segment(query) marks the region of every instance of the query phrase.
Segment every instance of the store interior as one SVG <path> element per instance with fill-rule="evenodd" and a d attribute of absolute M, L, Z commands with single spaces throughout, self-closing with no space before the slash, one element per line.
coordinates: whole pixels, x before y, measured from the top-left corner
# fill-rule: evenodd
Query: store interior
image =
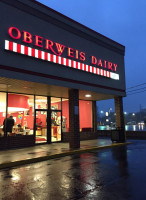
<path fill-rule="evenodd" d="M 35 109 L 34 106 L 34 95 L 19 94 L 13 93 L 8 93 L 8 99 L 6 104 L 7 94 L 4 92 L 0 92 L 0 137 L 4 136 L 3 125 L 4 120 L 6 117 L 6 105 L 8 106 L 7 113 L 7 119 L 11 114 L 15 122 L 11 133 L 8 133 L 9 136 L 28 135 L 34 135 L 34 120 L 35 118 L 36 129 L 35 131 L 36 135 L 35 139 L 36 143 L 43 143 L 47 142 L 47 108 L 48 110 L 47 101 L 47 96 L 35 96 Z M 64 98 L 51 97 L 51 141 L 56 142 L 61 141 L 61 132 L 69 132 L 69 100 Z M 92 101 L 88 101 L 80 100 L 79 103 L 79 113 L 80 127 L 80 131 L 84 131 L 88 130 L 92 128 Z M 60 123 L 62 119 L 62 124 Z M 36 118 L 33 117 L 36 115 Z"/>

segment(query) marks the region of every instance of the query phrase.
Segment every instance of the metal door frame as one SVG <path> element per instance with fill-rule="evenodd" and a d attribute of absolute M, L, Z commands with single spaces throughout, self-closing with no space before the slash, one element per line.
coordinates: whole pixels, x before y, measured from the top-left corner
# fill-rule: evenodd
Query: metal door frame
<path fill-rule="evenodd" d="M 52 142 L 52 135 L 51 138 L 51 143 L 55 143 L 59 142 L 57 143 L 62 142 L 63 138 L 62 129 L 62 110 L 55 110 L 51 109 L 50 111 L 52 112 L 50 113 L 55 112 L 60 112 L 61 114 L 61 140 L 60 141 Z"/>
<path fill-rule="evenodd" d="M 41 144 L 45 144 L 48 143 L 48 134 L 49 136 L 48 131 L 48 122 L 47 125 L 47 142 L 42 143 L 38 143 L 36 144 L 36 112 L 38 111 L 42 112 L 40 111 L 43 111 L 47 113 L 47 123 L 48 121 L 48 109 L 35 109 L 34 116 L 34 130 L 35 144 L 38 145 L 39 144 L 40 145 Z"/>

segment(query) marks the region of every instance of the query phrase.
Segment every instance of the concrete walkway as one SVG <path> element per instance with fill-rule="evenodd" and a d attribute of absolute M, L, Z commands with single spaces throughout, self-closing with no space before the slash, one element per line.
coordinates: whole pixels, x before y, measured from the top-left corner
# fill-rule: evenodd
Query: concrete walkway
<path fill-rule="evenodd" d="M 74 150 L 70 150 L 69 148 L 69 144 L 67 143 L 56 143 L 41 145 L 39 145 L 32 147 L 20 149 L 10 150 L 0 151 L 0 169 L 8 168 L 9 167 L 13 167 L 21 165 L 33 163 L 51 159 L 56 158 L 57 158 L 78 153 L 93 151 L 93 150 L 98 149 L 108 148 L 116 146 L 130 144 L 128 143 L 114 143 L 113 145 L 110 139 L 98 139 L 96 140 L 91 140 L 81 141 L 81 145 L 80 149 Z"/>

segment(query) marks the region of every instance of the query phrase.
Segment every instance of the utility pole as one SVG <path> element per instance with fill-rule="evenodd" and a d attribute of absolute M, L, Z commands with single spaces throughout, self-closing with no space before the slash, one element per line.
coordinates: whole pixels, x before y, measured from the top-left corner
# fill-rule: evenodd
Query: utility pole
<path fill-rule="evenodd" d="M 141 121 L 141 103 L 140 105 L 140 123 Z"/>

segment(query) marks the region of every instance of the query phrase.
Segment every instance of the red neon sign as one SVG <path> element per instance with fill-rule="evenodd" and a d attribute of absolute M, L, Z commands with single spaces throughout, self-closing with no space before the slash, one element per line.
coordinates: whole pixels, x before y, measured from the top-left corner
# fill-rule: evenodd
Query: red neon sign
<path fill-rule="evenodd" d="M 78 51 L 80 50 L 74 50 L 73 48 L 64 46 L 63 44 L 57 43 L 50 40 L 37 35 L 34 35 L 34 37 L 31 33 L 24 31 L 21 32 L 18 28 L 14 27 L 10 27 L 8 30 L 8 32 L 11 38 L 16 39 L 22 39 L 22 40 L 24 43 L 33 44 L 38 47 L 41 48 L 43 48 L 52 52 L 56 55 L 59 56 L 61 56 L 66 48 L 67 48 L 67 56 L 74 59 L 83 61 L 83 63 L 86 59 L 86 54 L 83 52 Z M 97 67 L 106 68 L 109 70 L 113 71 L 117 71 L 117 64 L 105 60 L 99 59 L 98 60 L 95 56 L 91 56 L 91 64 L 97 66 Z"/>
<path fill-rule="evenodd" d="M 29 32 L 23 31 L 23 42 L 28 43 L 32 43 L 32 36 Z"/>
<path fill-rule="evenodd" d="M 10 27 L 8 31 L 9 35 L 14 39 L 20 39 L 21 38 L 21 34 L 20 30 L 15 27 Z M 16 36 L 15 37 L 15 35 L 16 35 Z"/>
<path fill-rule="evenodd" d="M 35 46 L 43 47 L 43 37 L 36 35 L 35 36 Z"/>

